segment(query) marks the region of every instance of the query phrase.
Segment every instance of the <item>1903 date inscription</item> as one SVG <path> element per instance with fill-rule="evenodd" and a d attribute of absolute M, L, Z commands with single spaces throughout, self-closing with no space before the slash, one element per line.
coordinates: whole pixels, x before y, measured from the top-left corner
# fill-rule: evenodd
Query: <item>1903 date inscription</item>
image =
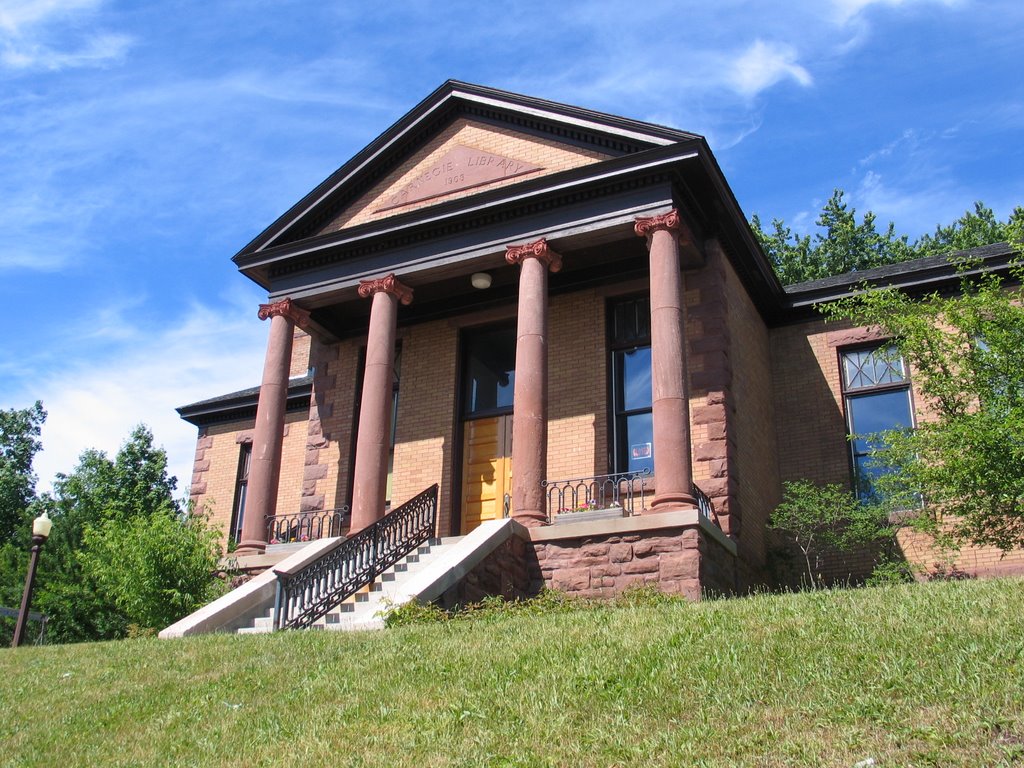
<path fill-rule="evenodd" d="M 435 163 L 417 174 L 412 180 L 386 199 L 380 211 L 430 198 L 440 196 L 463 189 L 540 170 L 538 166 L 484 151 L 459 145 L 448 152 Z"/>

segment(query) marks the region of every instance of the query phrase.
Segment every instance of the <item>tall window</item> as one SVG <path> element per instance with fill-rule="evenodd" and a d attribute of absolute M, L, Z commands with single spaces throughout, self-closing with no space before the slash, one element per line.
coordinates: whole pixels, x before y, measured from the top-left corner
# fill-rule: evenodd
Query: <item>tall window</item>
<path fill-rule="evenodd" d="M 612 463 L 614 472 L 654 471 L 650 333 L 650 302 L 647 296 L 613 302 L 609 307 L 609 333 L 611 356 L 613 422 L 612 427 Z"/>
<path fill-rule="evenodd" d="M 240 449 L 240 453 L 236 481 L 235 496 L 228 539 L 236 543 L 240 542 L 246 503 L 247 491 L 252 452 L 252 443 L 242 443 Z"/>
<path fill-rule="evenodd" d="M 894 347 L 888 346 L 846 351 L 842 353 L 842 377 L 855 489 L 859 499 L 875 498 L 877 479 L 892 469 L 871 456 L 871 451 L 882 446 L 872 437 L 882 431 L 900 428 L 908 429 L 913 427 L 909 378 L 904 361 Z"/>

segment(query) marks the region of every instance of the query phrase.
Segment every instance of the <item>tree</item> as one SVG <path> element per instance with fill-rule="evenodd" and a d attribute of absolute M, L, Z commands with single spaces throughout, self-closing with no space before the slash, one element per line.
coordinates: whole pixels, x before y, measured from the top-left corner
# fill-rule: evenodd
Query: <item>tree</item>
<path fill-rule="evenodd" d="M 818 486 L 808 481 L 785 482 L 783 500 L 769 517 L 769 527 L 782 532 L 795 544 L 803 556 L 810 587 L 814 589 L 821 585 L 822 556 L 828 551 L 849 551 L 858 546 L 866 546 L 892 539 L 895 529 L 889 525 L 884 511 L 859 500 L 849 491 L 836 484 Z"/>
<path fill-rule="evenodd" d="M 0 544 L 12 541 L 23 527 L 27 510 L 35 495 L 35 477 L 32 471 L 32 460 L 41 447 L 39 437 L 46 415 L 41 402 L 37 401 L 33 406 L 23 409 L 0 410 Z"/>
<path fill-rule="evenodd" d="M 1006 222 L 999 221 L 992 210 L 980 202 L 950 225 L 937 225 L 934 235 L 924 235 L 912 244 L 906 235 L 897 234 L 891 222 L 883 232 L 877 232 L 875 215 L 869 210 L 858 224 L 855 210 L 846 206 L 843 189 L 835 189 L 816 220 L 817 232 L 812 235 L 797 235 L 779 219 L 773 219 L 770 232 L 765 231 L 758 216 L 752 216 L 751 228 L 782 283 L 788 285 L 871 268 L 922 257 L 1010 241 L 1012 231 L 1024 223 L 1024 208 L 1017 206 Z"/>
<path fill-rule="evenodd" d="M 220 558 L 219 534 L 208 526 L 201 515 L 182 516 L 159 507 L 150 514 L 137 515 L 122 523 L 110 518 L 97 527 L 88 527 L 85 532 L 85 547 L 81 550 L 79 558 L 85 570 L 124 615 L 131 627 L 147 630 L 156 630 L 169 625 L 222 593 L 222 583 L 213 578 Z"/>
<path fill-rule="evenodd" d="M 813 235 L 797 236 L 778 219 L 772 219 L 772 233 L 765 233 L 756 214 L 750 223 L 753 231 L 783 284 L 791 284 L 874 267 L 914 258 L 917 254 L 908 244 L 906 236 L 898 236 L 891 222 L 883 234 L 876 231 L 874 214 L 868 211 L 858 224 L 855 211 L 844 202 L 844 191 L 836 188 L 816 221 L 819 231 Z"/>
<path fill-rule="evenodd" d="M 112 460 L 99 450 L 84 451 L 73 473 L 57 475 L 52 492 L 33 501 L 29 517 L 46 510 L 54 521 L 45 556 L 41 558 L 34 607 L 49 616 L 48 635 L 51 641 L 66 642 L 120 638 L 135 629 L 154 630 L 173 622 L 216 594 L 219 583 L 215 575 L 219 554 L 215 535 L 201 515 L 185 515 L 174 500 L 175 479 L 167 474 L 166 453 L 154 446 L 152 433 L 142 425 L 135 429 Z M 0 550 L 0 597 L 15 593 L 24 575 L 21 551 L 12 545 L 10 551 Z"/>
<path fill-rule="evenodd" d="M 1019 283 L 1010 287 L 995 273 L 974 277 L 963 272 L 960 294 L 949 298 L 934 294 L 917 301 L 894 289 L 870 290 L 821 308 L 828 317 L 879 328 L 888 335 L 911 367 L 913 379 L 924 400 L 920 422 L 914 431 L 891 431 L 878 436 L 873 456 L 893 470 L 879 479 L 879 487 L 892 507 L 914 511 L 914 523 L 946 542 L 994 545 L 1004 550 L 1024 545 L 1024 367 L 1020 363 L 1024 340 L 1024 290 Z M 1010 269 L 1016 282 L 1024 278 L 1024 268 L 1019 263 Z"/>
<path fill-rule="evenodd" d="M 915 244 L 914 248 L 918 256 L 935 255 L 957 250 L 965 250 L 994 243 L 1010 241 L 1016 228 L 1024 221 L 1024 208 L 1017 205 L 1006 222 L 999 222 L 992 209 L 979 201 L 974 203 L 974 210 L 965 212 L 958 220 L 947 226 L 937 226 L 934 235 L 924 235 Z"/>

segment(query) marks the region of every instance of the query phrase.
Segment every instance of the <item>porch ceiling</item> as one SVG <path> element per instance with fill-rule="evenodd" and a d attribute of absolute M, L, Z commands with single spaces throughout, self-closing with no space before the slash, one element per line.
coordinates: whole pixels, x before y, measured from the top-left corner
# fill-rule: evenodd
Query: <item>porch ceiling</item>
<path fill-rule="evenodd" d="M 506 264 L 503 252 L 477 259 L 471 264 L 462 264 L 401 278 L 416 291 L 413 303 L 400 309 L 400 325 L 408 325 L 515 304 L 518 292 L 519 268 Z M 561 272 L 549 274 L 549 293 L 556 295 L 590 286 L 623 281 L 648 275 L 647 253 L 643 240 L 634 235 L 631 228 L 619 227 L 613 240 L 590 237 L 549 241 L 554 249 L 564 257 Z M 352 289 L 330 303 L 312 309 L 312 320 L 323 333 L 337 339 L 365 334 L 368 326 L 371 302 L 359 298 Z M 469 276 L 475 272 L 486 272 L 492 276 L 492 286 L 483 290 L 472 288 Z"/>

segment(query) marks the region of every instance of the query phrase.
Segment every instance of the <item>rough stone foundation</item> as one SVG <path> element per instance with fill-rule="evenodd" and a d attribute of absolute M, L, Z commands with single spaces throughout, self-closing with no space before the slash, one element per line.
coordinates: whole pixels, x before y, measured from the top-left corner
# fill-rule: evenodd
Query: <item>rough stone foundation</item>
<path fill-rule="evenodd" d="M 733 594 L 736 590 L 736 560 L 731 543 L 721 534 L 708 532 L 706 522 L 638 530 L 630 521 L 638 518 L 624 518 L 616 528 L 623 529 L 600 533 L 594 532 L 595 525 L 586 524 L 586 535 L 574 535 L 567 525 L 564 533 L 551 527 L 529 529 L 530 541 L 514 537 L 475 567 L 458 586 L 459 602 L 475 602 L 489 595 L 500 595 L 512 599 L 536 595 L 544 586 L 574 596 L 610 599 L 633 587 L 651 585 L 666 593 L 683 595 L 692 600 L 699 600 L 705 594 Z"/>

